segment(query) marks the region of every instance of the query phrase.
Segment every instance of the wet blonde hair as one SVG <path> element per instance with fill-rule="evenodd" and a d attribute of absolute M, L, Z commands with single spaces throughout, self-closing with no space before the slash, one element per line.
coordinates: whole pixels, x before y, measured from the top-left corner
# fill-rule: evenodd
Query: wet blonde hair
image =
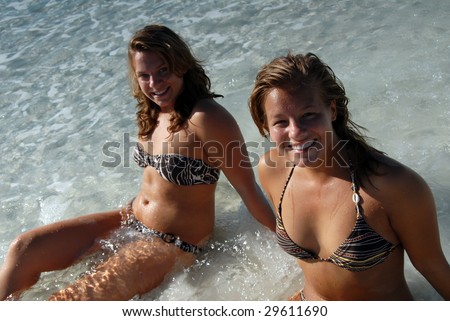
<path fill-rule="evenodd" d="M 332 124 L 334 130 L 340 139 L 349 141 L 347 145 L 357 173 L 368 176 L 369 172 L 376 173 L 377 155 L 383 154 L 368 144 L 368 138 L 362 133 L 365 129 L 352 121 L 347 107 L 349 100 L 346 95 L 344 86 L 336 76 L 331 68 L 311 52 L 304 55 L 288 53 L 288 55 L 276 58 L 268 64 L 264 65 L 258 73 L 249 101 L 250 113 L 261 135 L 268 137 L 269 129 L 264 105 L 267 96 L 275 87 L 292 92 L 301 89 L 319 90 L 320 95 L 324 103 L 328 106 L 335 100 L 337 117 Z"/>

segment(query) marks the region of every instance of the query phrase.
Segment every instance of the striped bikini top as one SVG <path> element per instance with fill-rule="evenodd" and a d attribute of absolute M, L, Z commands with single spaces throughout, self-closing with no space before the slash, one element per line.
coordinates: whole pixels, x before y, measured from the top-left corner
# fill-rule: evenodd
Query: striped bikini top
<path fill-rule="evenodd" d="M 164 154 L 152 155 L 146 152 L 139 143 L 135 146 L 134 153 L 134 159 L 139 166 L 144 168 L 148 166 L 155 168 L 158 173 L 166 180 L 177 185 L 188 185 L 213 184 L 218 181 L 220 174 L 220 170 L 210 166 L 201 160 L 188 157 L 178 154 Z"/>
<path fill-rule="evenodd" d="M 286 189 L 294 170 L 294 166 L 289 175 L 281 196 L 276 219 L 276 236 L 278 244 L 282 247 L 285 252 L 301 260 L 315 260 L 329 262 L 350 271 L 363 271 L 371 268 L 383 262 L 398 245 L 394 245 L 386 240 L 369 226 L 364 218 L 360 208 L 360 197 L 358 193 L 358 187 L 355 182 L 354 173 L 351 169 L 351 173 L 353 196 L 352 196 L 356 209 L 356 222 L 349 236 L 342 243 L 333 254 L 327 258 L 321 258 L 316 254 L 301 247 L 291 240 L 285 229 L 282 219 L 282 202 Z"/>

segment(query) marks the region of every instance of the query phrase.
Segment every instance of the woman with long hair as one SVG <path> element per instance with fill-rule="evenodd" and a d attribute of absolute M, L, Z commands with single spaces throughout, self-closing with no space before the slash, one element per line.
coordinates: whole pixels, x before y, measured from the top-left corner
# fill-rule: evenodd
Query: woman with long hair
<path fill-rule="evenodd" d="M 450 268 L 441 248 L 435 206 L 432 194 L 427 184 L 416 172 L 369 145 L 361 127 L 351 120 L 347 106 L 348 100 L 343 85 L 329 66 L 312 53 L 295 55 L 291 53 L 286 56 L 276 58 L 259 71 L 249 102 L 252 117 L 261 134 L 269 137 L 277 145 L 260 159 L 258 171 L 261 184 L 277 212 L 276 223 L 277 240 L 282 249 L 296 258 L 304 276 L 303 288 L 292 299 L 311 300 L 409 300 L 413 298 L 404 276 L 404 256 L 406 251 L 414 266 L 445 299 L 450 299 Z"/>
<path fill-rule="evenodd" d="M 41 272 L 66 268 L 91 251 L 97 240 L 118 229 L 128 229 L 136 233 L 133 240 L 124 243 L 109 257 L 95 268 L 94 272 L 85 274 L 73 284 L 53 294 L 49 300 L 126 300 L 154 289 L 178 266 L 189 266 L 211 236 L 214 226 L 216 184 L 222 171 L 240 195 L 252 215 L 271 230 L 275 230 L 275 218 L 270 206 L 256 182 L 240 129 L 231 114 L 214 99 L 220 96 L 210 91 L 210 80 L 184 40 L 170 29 L 160 25 L 149 25 L 136 32 L 129 43 L 128 58 L 132 91 L 137 103 L 138 143 L 134 151 L 134 158 L 143 171 L 141 191 L 124 208 L 104 213 L 86 215 L 36 228 L 20 235 L 11 245 L 0 273 L 0 298 L 4 299 L 29 287 L 37 281 Z"/>

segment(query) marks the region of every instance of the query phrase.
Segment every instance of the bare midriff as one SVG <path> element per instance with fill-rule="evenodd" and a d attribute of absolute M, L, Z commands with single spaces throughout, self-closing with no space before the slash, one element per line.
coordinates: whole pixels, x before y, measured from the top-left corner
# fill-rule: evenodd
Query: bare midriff
<path fill-rule="evenodd" d="M 133 211 L 136 218 L 150 228 L 166 233 L 170 233 L 178 236 L 184 241 L 194 244 L 198 244 L 204 241 L 211 235 L 214 226 L 215 194 L 216 184 L 205 184 L 189 186 L 183 186 L 174 184 L 165 180 L 151 167 L 147 167 L 144 171 L 142 187 L 140 192 L 137 196 L 133 203 Z"/>

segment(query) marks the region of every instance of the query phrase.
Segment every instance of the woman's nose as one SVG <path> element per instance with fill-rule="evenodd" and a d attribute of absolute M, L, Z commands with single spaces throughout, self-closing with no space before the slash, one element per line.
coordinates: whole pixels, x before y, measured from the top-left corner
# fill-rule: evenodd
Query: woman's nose
<path fill-rule="evenodd" d="M 151 75 L 149 79 L 149 87 L 153 87 L 155 85 L 159 84 L 161 82 L 161 78 L 160 77 Z"/>
<path fill-rule="evenodd" d="M 289 127 L 289 138 L 292 139 L 301 140 L 302 136 L 304 136 L 306 133 L 306 129 L 296 122 L 291 122 L 291 123 Z"/>

